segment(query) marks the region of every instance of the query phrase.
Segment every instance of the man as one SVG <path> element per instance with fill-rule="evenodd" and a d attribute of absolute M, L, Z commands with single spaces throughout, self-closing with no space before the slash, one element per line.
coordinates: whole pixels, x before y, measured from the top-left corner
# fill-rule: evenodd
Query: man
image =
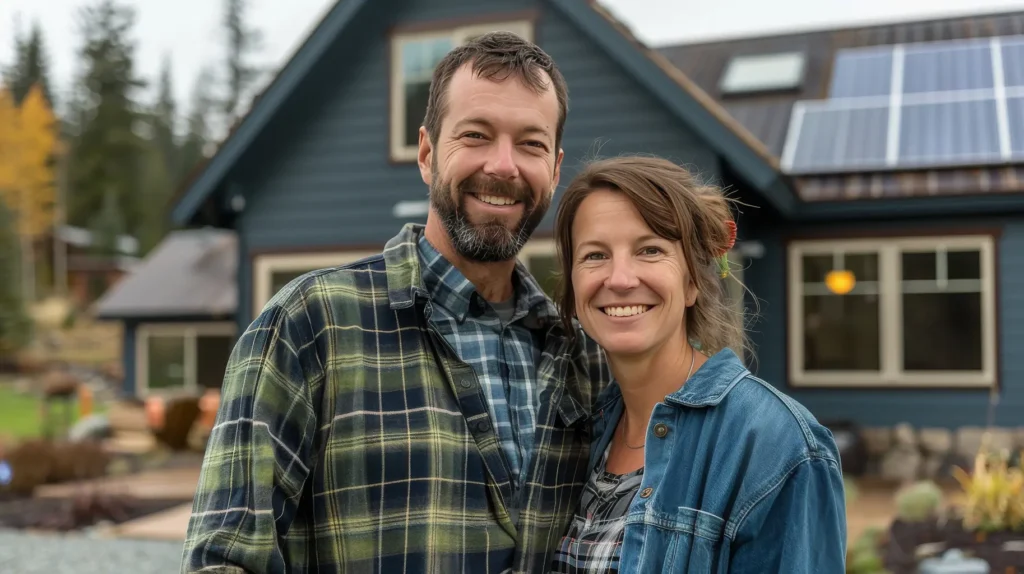
<path fill-rule="evenodd" d="M 342 267 L 315 271 L 297 279 L 277 293 L 238 341 L 226 372 L 220 412 L 207 449 L 185 547 L 184 572 L 439 572 L 544 572 L 567 526 L 585 482 L 589 451 L 589 408 L 609 376 L 597 352 L 587 352 L 560 326 L 555 307 L 515 257 L 549 208 L 559 177 L 568 88 L 556 66 L 540 48 L 508 33 L 492 33 L 453 50 L 435 69 L 417 157 L 423 181 L 429 186 L 431 207 L 425 226 L 407 225 L 377 256 Z"/>

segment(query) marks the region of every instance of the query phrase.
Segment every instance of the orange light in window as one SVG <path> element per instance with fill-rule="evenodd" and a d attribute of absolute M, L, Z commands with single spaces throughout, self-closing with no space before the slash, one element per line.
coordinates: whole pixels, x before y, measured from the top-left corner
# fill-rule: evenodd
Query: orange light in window
<path fill-rule="evenodd" d="M 835 294 L 840 295 L 845 295 L 852 291 L 856 283 L 854 273 L 848 270 L 833 270 L 828 273 L 825 278 L 825 283 L 828 289 Z"/>

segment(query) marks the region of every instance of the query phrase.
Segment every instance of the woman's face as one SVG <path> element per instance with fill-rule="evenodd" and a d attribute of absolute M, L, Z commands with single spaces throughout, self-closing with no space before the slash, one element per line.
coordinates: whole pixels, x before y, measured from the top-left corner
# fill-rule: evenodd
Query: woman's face
<path fill-rule="evenodd" d="M 653 353 L 667 344 L 682 349 L 686 340 L 684 317 L 686 308 L 694 304 L 697 292 L 688 272 L 680 243 L 657 236 L 647 225 L 630 200 L 623 193 L 600 189 L 592 192 L 580 205 L 573 224 L 573 262 L 572 281 L 577 315 L 585 331 L 611 355 L 644 355 Z"/>

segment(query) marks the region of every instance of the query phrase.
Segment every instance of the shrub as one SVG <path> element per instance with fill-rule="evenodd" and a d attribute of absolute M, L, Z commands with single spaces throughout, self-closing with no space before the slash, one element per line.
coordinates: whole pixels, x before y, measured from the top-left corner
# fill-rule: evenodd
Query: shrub
<path fill-rule="evenodd" d="M 47 440 L 36 439 L 24 441 L 7 453 L 6 460 L 10 466 L 11 482 L 5 487 L 0 487 L 0 491 L 4 490 L 21 495 L 31 495 L 37 487 L 47 484 L 97 478 L 105 475 L 111 457 L 101 449 L 100 444 L 88 442 L 66 442 L 56 443 Z"/>
<path fill-rule="evenodd" d="M 963 489 L 965 496 L 963 508 L 963 525 L 965 529 L 986 531 L 1013 530 L 1024 530 L 1024 462 L 1018 462 L 1017 466 L 1010 466 L 1007 454 L 995 454 L 982 451 L 975 458 L 973 472 L 969 474 L 960 467 L 953 468 L 953 474 Z"/>
<path fill-rule="evenodd" d="M 938 513 L 943 502 L 943 494 L 937 485 L 931 481 L 922 481 L 901 489 L 896 496 L 897 516 L 901 519 L 908 522 L 920 522 L 935 517 Z"/>

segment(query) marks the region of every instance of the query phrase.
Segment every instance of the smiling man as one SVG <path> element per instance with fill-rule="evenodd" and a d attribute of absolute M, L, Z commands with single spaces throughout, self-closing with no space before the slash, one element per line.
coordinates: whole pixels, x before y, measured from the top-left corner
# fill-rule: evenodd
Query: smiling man
<path fill-rule="evenodd" d="M 583 489 L 589 453 L 588 412 L 609 375 L 599 352 L 581 347 L 561 325 L 556 309 L 516 257 L 549 208 L 559 177 L 568 94 L 564 80 L 547 53 L 510 33 L 492 33 L 455 49 L 435 68 L 417 159 L 432 204 L 425 226 L 408 225 L 376 256 L 345 266 L 312 272 L 291 282 L 271 300 L 238 341 L 227 368 L 220 411 L 208 445 L 184 550 L 183 572 L 406 572 L 545 572 Z"/>

